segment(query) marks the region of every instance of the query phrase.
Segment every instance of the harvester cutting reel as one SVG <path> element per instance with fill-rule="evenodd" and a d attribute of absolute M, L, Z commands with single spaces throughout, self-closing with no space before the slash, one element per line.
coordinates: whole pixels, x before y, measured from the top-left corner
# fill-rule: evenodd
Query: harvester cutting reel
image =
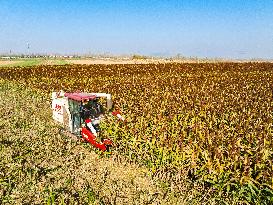
<path fill-rule="evenodd" d="M 62 132 L 74 139 L 81 139 L 90 143 L 95 147 L 103 151 L 109 150 L 109 147 L 113 146 L 113 142 L 109 139 L 102 139 L 100 143 L 97 139 L 99 137 L 99 133 L 100 129 L 99 125 L 105 114 L 109 113 L 112 108 L 112 103 L 111 94 L 101 93 L 82 93 L 84 92 L 67 93 L 61 92 L 52 92 L 52 101 L 53 119 L 63 126 Z M 122 117 L 120 112 L 117 110 L 111 113 L 114 116 L 118 118 L 118 120 L 124 121 L 125 119 Z"/>

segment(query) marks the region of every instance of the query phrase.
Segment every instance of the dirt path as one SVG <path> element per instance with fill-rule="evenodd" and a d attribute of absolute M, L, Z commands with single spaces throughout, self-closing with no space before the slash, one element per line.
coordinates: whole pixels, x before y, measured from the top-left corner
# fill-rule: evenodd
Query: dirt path
<path fill-rule="evenodd" d="M 15 64 L 21 63 L 24 61 L 14 61 L 4 60 L 0 60 L 0 66 L 10 65 Z"/>
<path fill-rule="evenodd" d="M 83 59 L 79 60 L 68 60 L 66 61 L 75 64 L 85 64 L 89 65 L 96 64 L 140 64 L 157 63 L 163 63 L 168 61 L 160 60 L 115 60 L 93 59 Z"/>
<path fill-rule="evenodd" d="M 129 60 L 115 59 L 79 59 L 75 60 L 66 60 L 66 62 L 74 64 L 83 64 L 87 65 L 98 64 L 142 64 L 148 64 L 153 63 L 151 64 L 166 63 L 208 63 L 227 62 L 236 62 L 240 63 L 249 62 L 270 62 L 272 63 L 273 61 L 262 61 L 256 60 L 258 61 L 252 60 L 254 61 L 244 60 L 224 60 L 202 59 L 183 59 L 179 60 L 155 59 L 138 59 L 134 60 L 128 59 Z"/>

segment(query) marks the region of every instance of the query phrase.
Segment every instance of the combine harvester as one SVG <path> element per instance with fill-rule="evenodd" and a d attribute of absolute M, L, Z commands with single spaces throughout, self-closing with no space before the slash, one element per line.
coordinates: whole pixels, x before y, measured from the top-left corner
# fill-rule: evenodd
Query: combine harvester
<path fill-rule="evenodd" d="M 82 139 L 90 143 L 95 147 L 103 151 L 108 151 L 111 146 L 113 146 L 113 142 L 109 139 L 104 139 L 99 142 L 97 140 L 100 131 L 99 125 L 105 114 L 110 112 L 112 108 L 112 103 L 111 94 L 101 93 L 84 93 L 80 92 L 70 93 L 65 93 L 62 91 L 58 92 L 52 92 L 52 101 L 53 119 L 62 125 L 63 127 L 62 131 L 67 135 L 71 136 L 74 139 Z M 111 113 L 111 114 L 119 119 L 119 120 L 124 121 L 124 119 L 119 111 L 115 111 Z M 102 104 L 103 99 L 106 99 L 106 105 L 105 108 Z"/>

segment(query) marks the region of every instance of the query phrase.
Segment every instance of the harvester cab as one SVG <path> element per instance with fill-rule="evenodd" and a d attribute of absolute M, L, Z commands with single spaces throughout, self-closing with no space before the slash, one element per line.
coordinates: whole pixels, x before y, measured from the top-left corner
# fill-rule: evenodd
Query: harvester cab
<path fill-rule="evenodd" d="M 84 93 L 80 92 L 70 93 L 65 93 L 62 91 L 58 92 L 52 92 L 52 101 L 53 119 L 58 122 L 63 126 L 65 133 L 74 137 L 81 138 L 86 141 L 90 143 L 95 147 L 103 151 L 107 151 L 109 147 L 113 145 L 112 141 L 109 139 L 102 139 L 99 143 L 98 140 L 100 128 L 99 125 L 105 114 L 109 112 L 112 108 L 112 103 L 111 94 L 101 93 Z M 121 120 L 125 120 L 118 111 L 114 111 L 112 115 L 117 117 Z"/>

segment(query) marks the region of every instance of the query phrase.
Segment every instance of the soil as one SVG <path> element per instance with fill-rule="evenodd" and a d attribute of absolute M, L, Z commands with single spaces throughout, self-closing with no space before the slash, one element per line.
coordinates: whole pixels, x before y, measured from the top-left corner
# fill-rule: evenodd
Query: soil
<path fill-rule="evenodd" d="M 23 62 L 24 61 L 14 61 L 4 60 L 0 60 L 0 66 L 15 64 Z"/>
<path fill-rule="evenodd" d="M 78 60 L 68 60 L 66 61 L 75 64 L 85 64 L 89 65 L 94 64 L 140 64 L 157 63 L 162 63 L 165 61 L 161 60 L 114 60 L 96 59 L 82 59 Z"/>

